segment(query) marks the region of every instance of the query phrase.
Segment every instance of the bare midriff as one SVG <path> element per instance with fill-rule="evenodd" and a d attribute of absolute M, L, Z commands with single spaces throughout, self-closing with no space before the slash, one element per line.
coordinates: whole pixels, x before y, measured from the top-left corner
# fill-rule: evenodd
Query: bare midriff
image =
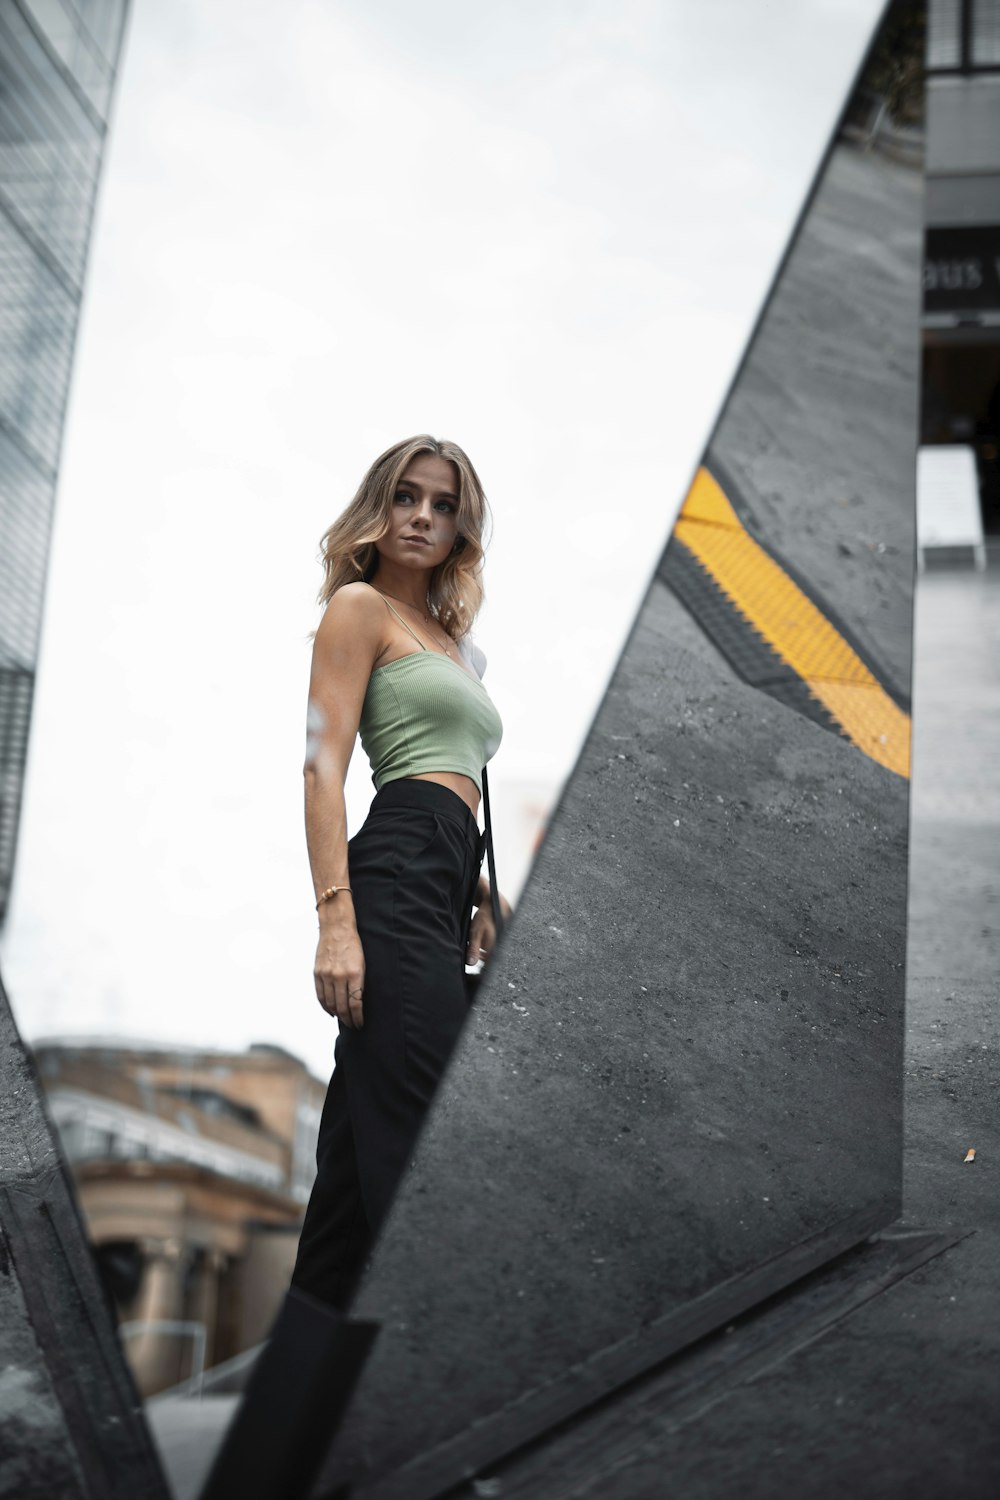
<path fill-rule="evenodd" d="M 463 774 L 455 772 L 426 772 L 424 773 L 415 773 L 404 779 L 417 779 L 430 781 L 443 786 L 453 791 L 466 803 L 473 815 L 477 815 L 480 799 L 480 794 L 473 780 Z"/>

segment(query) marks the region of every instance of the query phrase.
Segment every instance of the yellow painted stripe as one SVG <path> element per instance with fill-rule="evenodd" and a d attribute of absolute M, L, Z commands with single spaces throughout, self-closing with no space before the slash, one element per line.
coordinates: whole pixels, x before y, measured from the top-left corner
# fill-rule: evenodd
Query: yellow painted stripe
<path fill-rule="evenodd" d="M 874 760 L 906 778 L 910 773 L 910 720 L 822 612 L 747 532 L 719 484 L 706 469 L 700 468 L 676 523 L 675 534 L 692 552 L 736 608 L 784 662 L 801 678 L 811 696 L 823 704 L 852 743 Z"/>

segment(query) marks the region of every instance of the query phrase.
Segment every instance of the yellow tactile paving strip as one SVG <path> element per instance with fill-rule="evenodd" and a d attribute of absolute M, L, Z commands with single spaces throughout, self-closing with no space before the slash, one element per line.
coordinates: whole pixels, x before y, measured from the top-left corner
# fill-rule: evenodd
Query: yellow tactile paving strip
<path fill-rule="evenodd" d="M 818 607 L 747 532 L 719 484 L 705 468 L 699 469 L 673 532 L 692 553 L 747 622 L 800 678 L 811 696 L 820 702 L 855 746 L 876 761 L 904 778 L 910 775 L 910 720 Z"/>

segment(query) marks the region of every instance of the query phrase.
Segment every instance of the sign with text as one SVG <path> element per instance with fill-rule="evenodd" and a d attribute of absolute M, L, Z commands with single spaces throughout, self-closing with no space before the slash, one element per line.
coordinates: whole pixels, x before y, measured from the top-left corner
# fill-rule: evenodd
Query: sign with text
<path fill-rule="evenodd" d="M 923 279 L 925 313 L 968 314 L 991 312 L 1000 313 L 1000 225 L 977 225 L 942 228 L 929 228 L 926 233 Z"/>

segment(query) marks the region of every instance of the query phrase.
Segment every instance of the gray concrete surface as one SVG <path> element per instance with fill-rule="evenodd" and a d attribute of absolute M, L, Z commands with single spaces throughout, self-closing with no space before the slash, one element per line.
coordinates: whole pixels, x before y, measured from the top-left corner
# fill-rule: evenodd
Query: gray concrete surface
<path fill-rule="evenodd" d="M 195 1397 L 154 1397 L 146 1403 L 147 1418 L 174 1500 L 195 1500 L 203 1486 L 225 1432 L 239 1403 L 240 1397 L 232 1394 Z"/>
<path fill-rule="evenodd" d="M 909 894 L 904 1205 L 906 1223 L 975 1231 L 959 1244 L 801 1349 L 792 1337 L 770 1367 L 706 1400 L 700 1410 L 641 1401 L 638 1393 L 584 1420 L 515 1463 L 485 1472 L 473 1494 L 561 1500 L 589 1495 L 625 1500 L 671 1496 L 694 1500 L 798 1494 L 806 1500 L 986 1500 L 1000 1493 L 1000 1453 L 995 1416 L 1000 1394 L 1000 1235 L 997 1035 L 1000 854 L 1000 571 L 986 576 L 929 574 L 920 583 L 917 602 L 914 763 Z M 204 1409 L 188 1418 L 174 1408 L 152 1424 L 176 1475 L 178 1500 L 192 1500 L 223 1424 Z M 708 649 L 690 624 L 663 607 L 663 630 L 693 653 Z M 971 1144 L 978 1149 L 975 1165 L 961 1161 Z M 719 704 L 692 707 L 692 718 Z"/>
<path fill-rule="evenodd" d="M 358 1309 L 386 1321 L 382 1347 L 342 1454 L 370 1475 L 503 1403 L 561 1377 L 568 1364 L 690 1306 L 692 1300 L 861 1213 L 881 1223 L 899 1206 L 901 941 L 906 810 L 900 782 L 835 737 L 735 680 L 672 596 L 657 582 L 550 838 L 504 956 L 481 1001 Z M 951 801 L 927 824 L 925 885 L 914 845 L 912 905 L 926 949 L 911 949 L 915 1034 L 911 1049 L 908 1211 L 924 1222 L 977 1223 L 977 1233 L 819 1339 L 737 1388 L 703 1420 L 636 1416 L 624 1446 L 604 1439 L 580 1472 L 542 1447 L 540 1469 L 515 1471 L 524 1493 L 622 1495 L 772 1493 L 977 1496 L 995 1452 L 976 1394 L 989 1390 L 997 1352 L 981 1310 L 992 1293 L 997 1227 L 977 1202 L 998 1144 L 988 1117 L 994 1052 L 984 1033 L 996 997 L 989 972 L 959 963 L 991 881 L 992 835 L 975 820 L 986 793 L 974 787 L 963 822 Z M 912 470 L 918 191 L 913 173 L 839 152 L 788 274 L 788 308 L 777 302 L 714 445 L 739 478 L 764 528 L 906 686 L 907 476 Z M 180 1496 L 194 1493 L 226 1414 L 204 1406 L 189 1419 L 178 1406 L 153 1419 Z M 975 1166 L 958 1168 L 953 1153 L 973 1128 L 985 1145 Z M 945 896 L 956 904 L 952 949 L 936 918 Z M 977 763 L 974 733 L 965 746 L 964 782 Z M 917 755 L 941 753 L 941 736 Z M 846 254 L 855 274 L 836 274 Z"/>
<path fill-rule="evenodd" d="M 897 1216 L 901 1197 L 903 989 L 905 936 L 907 784 L 838 737 L 738 680 L 671 593 L 654 582 L 531 875 L 519 911 L 447 1076 L 355 1310 L 384 1325 L 320 1488 L 352 1478 L 364 1489 L 423 1452 L 496 1442 L 598 1384 L 604 1364 L 688 1340 L 729 1315 L 742 1284 L 750 1304 L 804 1270 Z M 837 151 L 711 448 L 741 487 L 752 479 L 763 527 L 808 577 L 810 558 L 837 592 L 837 606 L 904 682 L 908 676 L 917 357 L 920 181 L 911 170 Z M 884 548 L 859 546 L 855 496 Z M 418 1478 L 409 1470 L 393 1492 L 410 1497 Z"/>
<path fill-rule="evenodd" d="M 996 1415 L 1000 1405 L 1000 1253 L 998 1012 L 1000 1008 L 1000 615 L 1000 569 L 991 574 L 926 575 L 918 585 L 915 640 L 914 741 L 908 943 L 904 1210 L 906 1223 L 975 1232 L 805 1348 L 790 1337 L 769 1368 L 686 1411 L 640 1388 L 513 1463 L 488 1470 L 468 1495 L 551 1500 L 660 1500 L 666 1493 L 680 1500 L 768 1500 L 787 1493 L 813 1500 L 992 1500 L 1000 1491 L 1000 1445 Z M 175 1405 L 150 1421 L 176 1477 L 176 1500 L 193 1500 L 230 1410 L 202 1409 L 188 1416 Z M 970 1144 L 978 1150 L 974 1165 L 962 1162 Z"/>
<path fill-rule="evenodd" d="M 0 1317 L 3 1329 L 3 1349 L 0 1370 L 0 1495 L 31 1500 L 49 1500 L 50 1496 L 83 1497 L 87 1492 L 84 1477 L 65 1414 L 56 1393 L 17 1280 L 5 1271 L 0 1282 Z"/>
<path fill-rule="evenodd" d="M 668 1494 L 682 1500 L 767 1500 L 787 1494 L 817 1500 L 993 1500 L 1000 1492 L 1000 1140 L 998 1018 L 1000 993 L 1000 570 L 991 574 L 927 575 L 918 585 L 914 699 L 915 712 L 907 973 L 905 1223 L 970 1231 L 958 1244 L 803 1346 L 792 1330 L 767 1367 L 726 1383 L 689 1408 L 636 1388 L 524 1457 L 486 1475 L 478 1493 L 538 1500 L 658 1500 Z M 973 1165 L 963 1161 L 970 1146 L 978 1152 Z"/>
<path fill-rule="evenodd" d="M 909 693 L 914 527 L 913 493 L 915 456 L 902 463 L 892 434 L 917 429 L 920 283 L 915 276 L 915 227 L 922 217 L 923 173 L 843 146 L 836 150 L 784 274 L 780 291 L 754 344 L 746 373 L 728 404 L 711 449 L 733 457 L 741 490 L 766 535 L 834 608 L 901 692 Z"/>

